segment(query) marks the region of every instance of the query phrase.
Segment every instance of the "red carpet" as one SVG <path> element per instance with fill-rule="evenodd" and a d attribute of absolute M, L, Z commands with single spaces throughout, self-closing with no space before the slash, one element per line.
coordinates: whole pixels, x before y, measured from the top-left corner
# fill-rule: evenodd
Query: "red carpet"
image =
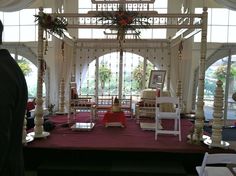
<path fill-rule="evenodd" d="M 97 121 L 93 131 L 73 131 L 68 127 L 64 127 L 67 121 L 67 116 L 54 116 L 49 118 L 51 122 L 55 123 L 55 127 L 48 138 L 36 139 L 24 147 L 24 152 L 25 168 L 29 170 L 37 170 L 37 176 L 52 176 L 87 175 L 92 176 L 103 175 L 116 176 L 120 175 L 125 176 L 152 176 L 156 175 L 169 176 L 183 176 L 187 173 L 195 173 L 195 166 L 201 164 L 203 156 L 206 151 L 211 152 L 233 152 L 232 150 L 220 149 L 218 148 L 210 149 L 205 145 L 201 143 L 200 145 L 189 144 L 187 141 L 187 136 L 193 124 L 188 119 L 181 119 L 182 133 L 182 142 L 179 142 L 177 136 L 169 135 L 159 135 L 156 142 L 154 138 L 154 131 L 143 131 L 134 119 L 127 118 L 125 128 L 117 127 L 103 127 L 102 118 Z M 77 116 L 77 120 L 81 122 L 88 121 L 88 114 L 81 113 Z M 162 126 L 168 126 L 170 123 L 163 122 Z"/>
<path fill-rule="evenodd" d="M 48 119 L 55 123 L 56 127 L 50 132 L 50 136 L 46 139 L 36 139 L 32 142 L 28 144 L 27 148 L 54 148 L 61 149 L 98 150 L 107 150 L 130 151 L 150 151 L 190 153 L 201 153 L 206 151 L 209 148 L 203 144 L 201 145 L 195 145 L 187 143 L 187 136 L 192 125 L 190 121 L 186 119 L 181 119 L 182 133 L 182 142 L 178 142 L 178 137 L 173 135 L 159 135 L 157 141 L 154 140 L 154 131 L 143 131 L 134 119 L 127 118 L 126 126 L 125 128 L 117 127 L 104 127 L 103 123 L 101 118 L 97 121 L 95 127 L 92 131 L 73 131 L 68 127 L 62 127 L 67 121 L 67 116 L 53 116 Z M 87 120 L 88 114 L 86 113 L 80 113 L 77 117 L 77 121 L 83 122 Z M 169 125 L 165 123 L 164 121 L 163 125 Z"/>

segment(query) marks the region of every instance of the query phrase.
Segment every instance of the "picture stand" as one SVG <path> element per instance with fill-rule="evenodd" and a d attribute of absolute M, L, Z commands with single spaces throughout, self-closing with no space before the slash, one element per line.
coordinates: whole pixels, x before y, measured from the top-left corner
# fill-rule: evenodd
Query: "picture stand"
<path fill-rule="evenodd" d="M 166 70 L 151 70 L 149 81 L 149 83 L 148 87 L 154 89 L 158 88 L 162 90 L 164 86 L 165 78 Z"/>

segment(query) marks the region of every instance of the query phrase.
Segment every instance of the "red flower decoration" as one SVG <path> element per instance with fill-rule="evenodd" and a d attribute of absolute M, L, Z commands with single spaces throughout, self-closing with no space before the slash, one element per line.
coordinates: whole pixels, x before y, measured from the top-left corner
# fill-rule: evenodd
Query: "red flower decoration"
<path fill-rule="evenodd" d="M 140 35 L 140 30 L 139 32 L 138 28 L 147 28 L 149 25 L 148 20 L 143 20 L 144 18 L 137 13 L 139 12 L 131 11 L 126 11 L 121 8 L 120 7 L 119 11 L 113 12 L 115 11 L 101 12 L 97 15 L 101 17 L 98 21 L 102 21 L 104 25 L 108 28 L 112 30 L 116 30 L 117 32 L 117 39 L 120 40 L 124 40 L 126 34 L 129 30 L 133 32 L 133 35 L 136 35 L 138 38 Z"/>

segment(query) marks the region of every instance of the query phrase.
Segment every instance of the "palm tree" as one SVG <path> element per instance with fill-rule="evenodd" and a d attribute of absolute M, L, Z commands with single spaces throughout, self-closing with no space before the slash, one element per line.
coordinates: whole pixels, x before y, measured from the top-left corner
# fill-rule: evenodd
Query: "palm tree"
<path fill-rule="evenodd" d="M 110 69 L 104 64 L 102 64 L 99 68 L 99 79 L 101 86 L 103 92 L 105 85 L 105 83 L 109 80 L 110 80 L 112 72 L 111 73 L 111 69 Z"/>

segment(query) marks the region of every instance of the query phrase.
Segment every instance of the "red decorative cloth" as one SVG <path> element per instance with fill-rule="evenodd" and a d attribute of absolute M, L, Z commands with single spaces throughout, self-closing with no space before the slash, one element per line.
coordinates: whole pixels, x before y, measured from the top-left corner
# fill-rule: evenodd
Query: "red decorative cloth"
<path fill-rule="evenodd" d="M 126 120 L 124 112 L 120 111 L 122 112 L 115 112 L 109 111 L 107 112 L 106 112 L 104 116 L 103 121 L 104 124 L 114 122 L 119 122 L 123 125 L 125 126 L 126 124 Z"/>
<path fill-rule="evenodd" d="M 35 102 L 31 101 L 29 102 L 27 102 L 27 111 L 29 111 L 33 109 L 35 109 Z"/>

